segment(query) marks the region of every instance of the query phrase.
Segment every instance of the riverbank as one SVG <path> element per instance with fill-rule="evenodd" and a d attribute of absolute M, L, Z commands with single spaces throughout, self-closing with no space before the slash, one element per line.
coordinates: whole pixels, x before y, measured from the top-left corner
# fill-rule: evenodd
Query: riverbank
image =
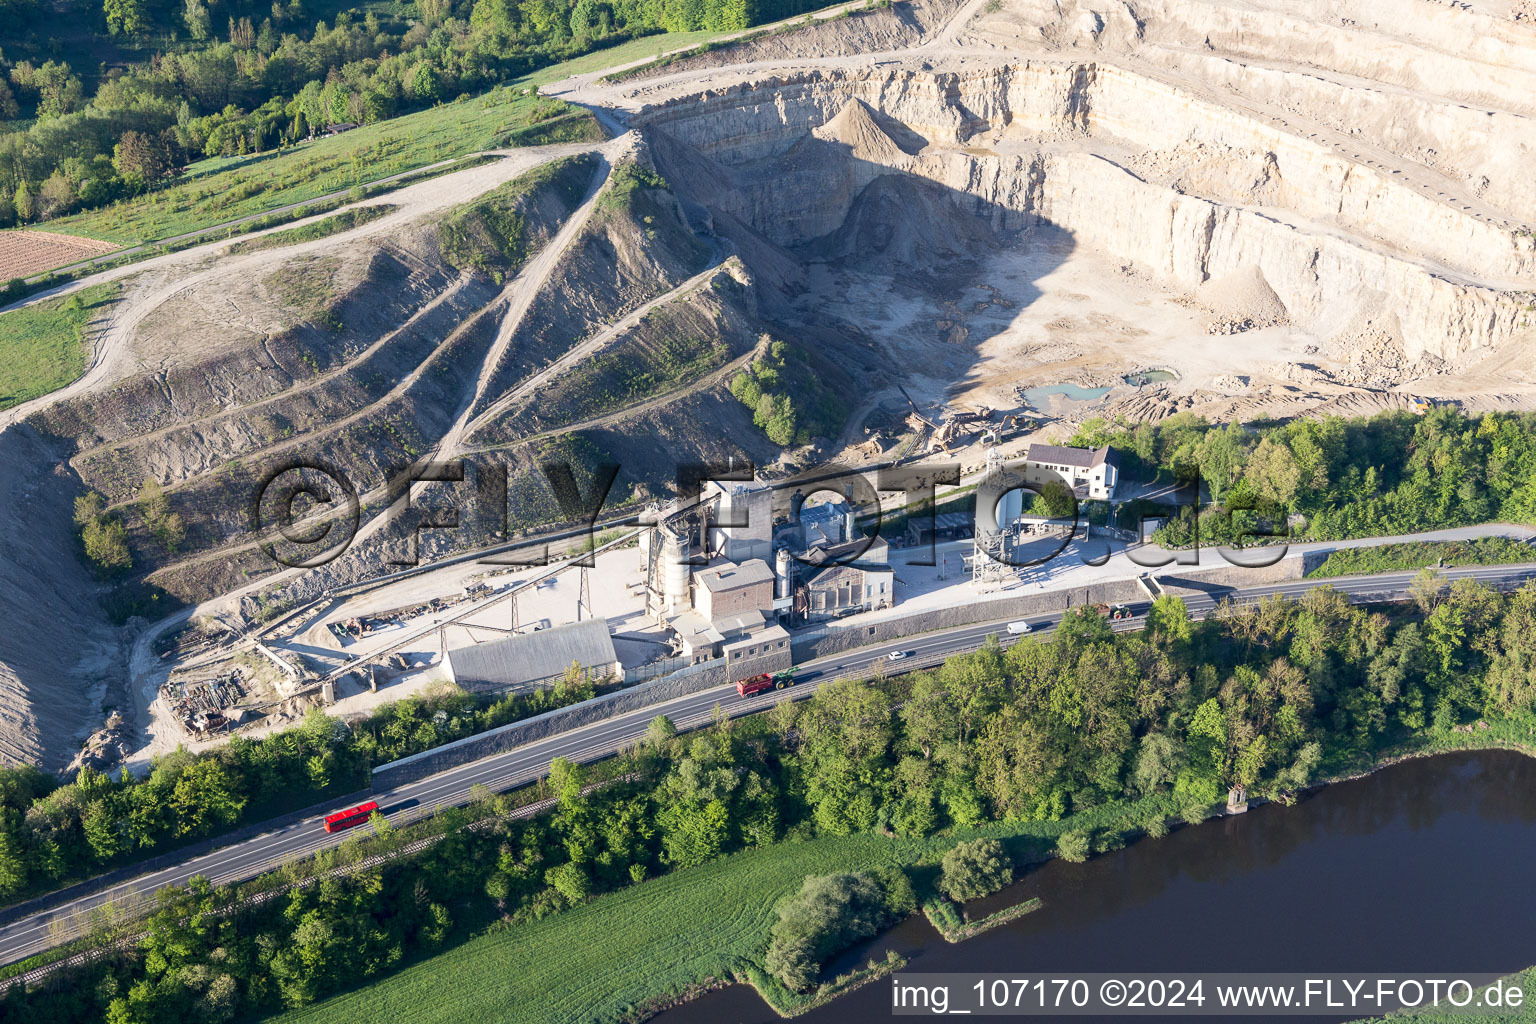
<path fill-rule="evenodd" d="M 1450 754 L 1507 751 L 1536 759 L 1536 726 L 1488 722 L 1488 728 L 1437 736 L 1419 736 L 1413 744 L 1399 744 L 1378 755 L 1368 767 L 1339 772 L 1306 788 L 1309 798 L 1337 784 L 1361 780 L 1402 764 Z M 1026 876 L 1061 858 L 1042 850 L 1038 856 L 1022 860 L 1015 856 L 1016 880 L 1005 892 L 971 902 L 970 907 L 979 907 L 987 912 L 971 921 L 966 915 L 967 908 L 936 894 L 925 901 L 916 918 L 923 918 L 947 944 L 961 944 L 1040 910 L 1046 902 L 1039 896 L 1029 894 L 1022 884 Z M 1082 814 L 1054 823 L 1056 836 L 1068 831 L 1101 832 L 1092 815 Z M 756 986 L 768 1006 L 783 1017 L 798 1016 L 826 1002 L 787 1008 Z M 1187 824 L 1203 824 L 1229 816 L 1223 804 L 1216 804 L 1201 823 L 1189 823 L 1170 812 L 1167 819 L 1178 829 Z M 1093 859 L 1121 848 L 1109 837 L 1097 835 Z M 900 923 L 868 944 L 873 950 L 909 925 Z M 1151 837 L 1144 831 L 1126 838 L 1126 850 Z M 998 898 L 1016 892 L 1023 897 L 1017 902 L 997 907 Z M 1251 810 L 1272 801 L 1257 799 L 1250 802 Z M 953 844 L 968 837 L 951 836 Z M 1100 849 L 1108 838 L 1111 850 Z M 1536 1014 L 1519 1020 L 1536 1020 Z M 1456 1019 L 1435 1015 L 1436 1020 Z M 1536 980 L 1536 967 L 1529 972 Z"/>
<path fill-rule="evenodd" d="M 1172 798 L 1161 796 L 1093 810 L 1059 822 L 989 823 L 939 836 L 911 838 L 865 834 L 784 842 L 738 853 L 632 885 L 544 919 L 482 935 L 366 987 L 272 1019 L 287 1024 L 395 1024 L 406 1018 L 417 1024 L 455 1024 L 474 1019 L 537 1024 L 553 1020 L 638 1021 L 640 1009 L 683 998 L 702 979 L 749 976 L 765 949 L 776 905 L 808 876 L 892 866 L 934 876 L 943 854 L 960 841 L 997 837 L 1018 864 L 1038 863 L 1067 828 L 1129 829 L 1152 814 L 1173 814 Z"/>
<path fill-rule="evenodd" d="M 1530 953 L 1525 946 L 1535 893 L 1524 882 L 1524 852 L 1536 837 L 1536 761 L 1498 749 L 1424 758 L 1317 792 L 1293 806 L 1266 807 L 1077 864 L 1054 858 L 1000 895 L 1014 902 L 1043 898 L 1043 907 L 958 946 L 915 916 L 844 959 L 876 957 L 889 950 L 909 958 L 907 971 L 915 974 L 1112 971 L 1174 973 L 1198 968 L 1213 971 L 1472 971 L 1474 976 L 1516 975 Z M 741 1024 L 768 1024 L 751 994 L 737 988 L 659 1016 L 652 1024 L 704 1024 L 725 1018 Z M 801 1018 L 805 1024 L 885 1019 L 888 997 L 876 987 Z"/>
<path fill-rule="evenodd" d="M 1523 1003 L 1518 1009 L 1496 1015 L 1482 1014 L 1478 1015 L 1449 1013 L 1437 1010 L 1400 1011 L 1385 1017 L 1368 1019 L 1357 1024 L 1407 1024 L 1418 1021 L 1431 1022 L 1435 1024 L 1487 1024 L 1491 1021 L 1497 1021 L 1501 1024 L 1525 1024 L 1536 1021 L 1536 966 L 1506 977 L 1498 985 L 1506 990 L 1511 984 L 1519 985 L 1524 995 Z M 1477 990 L 1480 1001 L 1491 986 Z"/>
<path fill-rule="evenodd" d="M 909 870 L 920 886 L 930 885 L 944 852 L 959 842 L 982 837 L 1002 840 L 1022 876 L 1051 861 L 1056 839 L 1065 831 L 1087 831 L 1095 835 L 1095 854 L 1118 849 L 1144 836 L 1144 825 L 1154 816 L 1175 820 L 1179 809 L 1168 795 L 1098 807 L 1055 822 L 995 822 L 920 839 L 868 834 L 781 842 L 652 879 L 539 921 L 482 935 L 360 990 L 275 1018 L 285 1024 L 347 1021 L 351 1024 L 392 1024 L 406 1016 L 423 1024 L 452 1024 L 467 1019 L 538 1022 L 563 1019 L 639 1021 L 707 990 L 695 988 L 706 979 L 750 978 L 766 945 L 776 903 L 799 886 L 805 876 L 892 866 Z M 1324 785 L 1360 778 L 1404 761 L 1460 750 L 1509 749 L 1536 755 L 1536 745 L 1515 742 L 1528 728 L 1501 723 L 1484 730 L 1426 739 L 1412 749 L 1392 748 L 1366 769 L 1338 773 Z M 630 951 L 623 959 L 612 956 L 615 949 Z M 1208 818 L 1224 815 L 1216 804 Z M 814 1006 L 785 1007 L 800 1013 Z"/>

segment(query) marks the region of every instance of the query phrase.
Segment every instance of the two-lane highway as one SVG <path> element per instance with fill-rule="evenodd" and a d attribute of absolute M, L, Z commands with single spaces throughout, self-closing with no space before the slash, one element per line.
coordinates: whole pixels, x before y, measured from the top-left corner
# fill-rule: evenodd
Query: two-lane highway
<path fill-rule="evenodd" d="M 824 681 L 866 672 L 874 662 L 901 650 L 906 656 L 885 666 L 893 674 L 916 670 L 980 646 L 992 635 L 1006 646 L 1021 638 L 1006 631 L 1006 618 L 940 631 L 818 659 L 798 666 L 797 684 L 790 690 L 740 699 L 732 686 L 718 687 L 642 708 L 524 745 L 374 796 L 392 823 L 403 824 L 441 807 L 470 803 L 472 786 L 482 785 L 498 793 L 542 778 L 555 756 L 581 762 L 597 760 L 639 742 L 655 715 L 666 714 L 682 731 L 713 721 L 717 705 L 731 717 L 762 711 L 786 696 L 807 697 Z M 344 841 L 346 833 L 326 834 L 318 816 L 264 833 L 16 921 L 0 929 L 0 963 L 12 963 L 73 938 L 76 921 L 93 908 L 107 904 L 132 905 L 162 887 L 183 884 L 197 874 L 219 884 L 246 880 Z M 1350 578 L 1294 581 L 1264 586 L 1182 595 L 1193 617 L 1206 617 L 1225 598 L 1252 602 L 1276 594 L 1296 597 L 1322 586 L 1332 586 L 1359 602 L 1404 599 L 1415 573 L 1407 572 Z M 1536 578 L 1536 565 L 1443 569 L 1444 578 L 1468 577 L 1509 589 Z M 1134 616 L 1112 623 L 1116 629 L 1140 628 L 1150 605 L 1144 602 L 1129 605 Z M 1060 615 L 1026 617 L 1035 633 L 1051 631 Z"/>

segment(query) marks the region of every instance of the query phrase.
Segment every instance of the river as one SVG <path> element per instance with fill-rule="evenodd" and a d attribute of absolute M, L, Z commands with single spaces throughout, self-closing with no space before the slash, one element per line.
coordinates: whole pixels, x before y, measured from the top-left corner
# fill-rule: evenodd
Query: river
<path fill-rule="evenodd" d="M 831 965 L 836 972 L 893 948 L 909 957 L 907 972 L 1159 971 L 1458 972 L 1480 975 L 1508 974 L 1536 963 L 1536 884 L 1532 884 L 1531 855 L 1536 849 L 1536 760 L 1506 751 L 1451 754 L 1401 763 L 1360 779 L 1324 787 L 1290 807 L 1273 804 L 1173 832 L 1079 864 L 1051 861 L 1028 872 L 1008 890 L 971 905 L 973 917 L 1038 896 L 1043 908 L 963 943 L 947 944 L 921 916 L 913 917 Z M 651 1018 L 655 1024 L 771 1024 L 781 1021 L 749 987 L 733 985 Z M 888 983 L 874 982 L 796 1020 L 812 1024 L 890 1021 Z"/>

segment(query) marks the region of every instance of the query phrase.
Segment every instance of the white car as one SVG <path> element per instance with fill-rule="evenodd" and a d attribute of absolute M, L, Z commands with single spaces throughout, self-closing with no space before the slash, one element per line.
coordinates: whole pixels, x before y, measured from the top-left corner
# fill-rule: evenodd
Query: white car
<path fill-rule="evenodd" d="M 886 655 L 887 660 L 893 662 L 903 660 L 909 656 L 909 652 L 902 650 L 892 651 Z"/>

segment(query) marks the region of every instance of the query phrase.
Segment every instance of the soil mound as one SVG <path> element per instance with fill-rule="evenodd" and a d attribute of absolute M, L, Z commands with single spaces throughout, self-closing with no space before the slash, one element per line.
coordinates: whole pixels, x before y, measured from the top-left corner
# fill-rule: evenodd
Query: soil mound
<path fill-rule="evenodd" d="M 1289 319 L 1288 311 L 1257 265 L 1249 265 L 1229 274 L 1208 280 L 1197 288 L 1196 300 L 1212 314 L 1209 332 L 1215 334 L 1228 334 L 1287 323 Z"/>
<path fill-rule="evenodd" d="M 804 247 L 809 258 L 833 261 L 851 260 L 863 269 L 893 271 L 920 267 L 930 271 L 939 261 L 969 260 L 1000 243 L 988 219 L 966 210 L 956 202 L 951 191 L 924 179 L 895 174 L 878 177 L 856 197 L 841 227 Z"/>
<path fill-rule="evenodd" d="M 832 120 L 813 130 L 812 134 L 823 141 L 845 144 L 853 158 L 886 165 L 899 164 L 908 155 L 892 136 L 880 126 L 867 106 L 859 99 L 850 99 Z"/>

